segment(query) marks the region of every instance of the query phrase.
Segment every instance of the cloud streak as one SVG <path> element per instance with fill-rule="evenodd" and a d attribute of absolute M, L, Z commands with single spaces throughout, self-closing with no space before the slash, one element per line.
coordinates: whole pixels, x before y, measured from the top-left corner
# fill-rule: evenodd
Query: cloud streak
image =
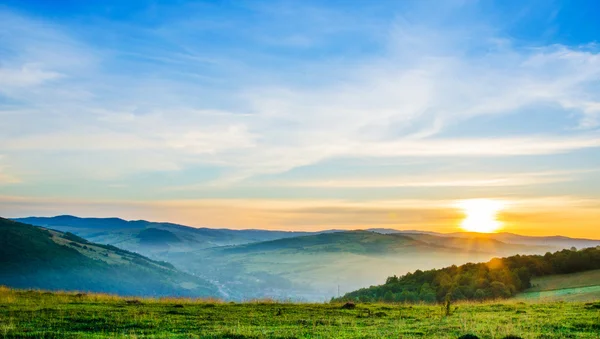
<path fill-rule="evenodd" d="M 325 189 L 401 187 L 426 188 L 461 187 L 489 188 L 486 194 L 498 187 L 531 187 L 532 196 L 543 185 L 573 181 L 584 174 L 569 171 L 568 164 L 557 161 L 551 166 L 536 165 L 532 159 L 556 159 L 569 156 L 580 167 L 595 168 L 594 156 L 600 148 L 600 55 L 596 44 L 536 44 L 511 40 L 508 35 L 484 19 L 465 18 L 467 27 L 446 20 L 477 4 L 447 4 L 437 13 L 410 8 L 382 16 L 378 6 L 344 12 L 325 6 L 277 3 L 268 7 L 247 6 L 221 23 L 202 15 L 216 9 L 208 5 L 186 5 L 185 10 L 164 12 L 169 22 L 146 18 L 151 23 L 99 19 L 85 26 L 73 22 L 38 18 L 4 7 L 0 7 L 0 119 L 0 151 L 10 168 L 0 166 L 0 182 L 50 182 L 60 188 L 68 183 L 117 182 L 132 196 L 141 185 L 148 194 L 220 186 L 233 187 L 230 197 L 253 184 L 267 188 L 282 187 L 313 188 L 317 198 Z M 411 161 L 441 165 L 440 176 L 409 174 L 406 168 Z M 372 164 L 374 169 L 362 177 L 339 174 L 353 171 L 334 164 L 346 160 Z M 285 181 L 276 176 L 308 168 L 328 174 Z M 498 158 L 513 165 L 510 175 L 485 164 Z M 475 163 L 490 172 L 476 176 L 455 163 Z M 383 170 L 384 164 L 392 159 L 396 167 L 393 175 Z M 308 22 L 297 19 L 298 12 L 312 13 Z M 31 188 L 32 196 L 49 196 L 48 192 Z M 15 169 L 26 169 L 15 178 L 6 173 Z M 419 21 L 406 18 L 416 11 Z M 43 172 L 35 165 L 45 164 Z"/>
<path fill-rule="evenodd" d="M 460 175 L 448 176 L 441 178 L 439 174 L 431 175 L 410 175 L 391 177 L 367 178 L 335 178 L 316 180 L 305 180 L 299 179 L 291 181 L 276 181 L 270 184 L 285 187 L 342 188 L 380 188 L 403 187 L 430 188 L 441 187 L 502 187 L 521 186 L 540 185 L 552 183 L 572 181 L 581 171 L 550 171 L 548 172 L 516 173 L 501 173 L 497 174 L 491 173 L 482 174 L 476 173 L 465 173 Z M 269 185 L 269 183 L 263 183 L 260 185 Z"/>
<path fill-rule="evenodd" d="M 39 109 L 55 106 L 50 113 L 60 133 L 33 133 L 3 141 L 5 150 L 135 150 L 139 152 L 169 151 L 173 162 L 177 163 L 191 155 L 206 155 L 197 158 L 196 162 L 229 166 L 239 172 L 233 176 L 240 178 L 266 173 L 276 173 L 338 157 L 516 156 L 559 153 L 600 146 L 600 136 L 595 132 L 571 135 L 539 133 L 535 135 L 443 138 L 446 127 L 469 123 L 476 116 L 514 114 L 518 110 L 533 105 L 554 103 L 568 109 L 565 114 L 577 113 L 580 117 L 579 128 L 594 128 L 599 97 L 592 89 L 600 75 L 600 58 L 596 53 L 559 46 L 531 49 L 519 49 L 509 44 L 479 43 L 490 49 L 488 53 L 465 57 L 464 46 L 450 34 L 425 32 L 410 26 L 393 26 L 385 55 L 369 57 L 351 69 L 344 62 L 323 74 L 316 89 L 298 86 L 289 80 L 279 81 L 267 87 L 247 88 L 231 95 L 246 109 L 214 111 L 196 108 L 197 104 L 185 96 L 173 95 L 173 90 L 187 86 L 203 91 L 190 81 L 165 78 L 156 84 L 167 92 L 157 93 L 145 83 L 147 79 L 123 78 L 110 73 L 99 78 L 106 82 L 101 87 L 85 84 L 80 92 L 94 94 L 80 97 L 73 105 L 69 90 L 80 83 L 65 80 L 54 85 L 53 97 L 33 98 Z M 69 38 L 57 27 L 41 36 L 31 28 L 39 27 L 40 23 L 5 13 L 11 22 L 18 22 L 23 39 L 9 39 L 18 56 L 12 59 L 20 70 L 2 70 L 17 80 L 5 82 L 18 87 L 24 84 L 40 85 L 47 81 L 63 77 L 72 78 L 73 74 L 62 74 L 62 63 L 47 63 L 50 70 L 34 69 L 27 62 L 38 62 L 49 54 L 54 55 L 66 44 L 73 56 L 60 55 L 49 59 L 74 58 L 86 45 Z M 125 101 L 99 88 L 116 87 L 119 80 L 140 91 L 125 90 Z M 95 68 L 83 65 L 83 77 L 97 77 Z M 43 38 L 49 40 L 33 54 L 30 47 Z M 322 73 L 324 65 L 313 64 L 311 70 Z M 146 87 L 152 96 L 142 99 L 139 95 Z M 455 39 L 455 45 L 447 41 L 438 49 L 439 41 Z M 176 106 L 170 105 L 176 97 L 182 101 Z M 33 93 L 24 90 L 18 97 Z M 19 123 L 20 117 L 16 114 L 12 119 Z M 32 119 L 26 113 L 21 119 Z M 141 105 L 142 100 L 152 105 Z M 124 163 L 119 166 L 136 166 Z"/>

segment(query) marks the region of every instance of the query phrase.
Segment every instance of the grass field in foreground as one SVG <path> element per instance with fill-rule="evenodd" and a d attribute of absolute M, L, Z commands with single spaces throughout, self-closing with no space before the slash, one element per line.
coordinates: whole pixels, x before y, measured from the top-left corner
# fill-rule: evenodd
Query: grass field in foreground
<path fill-rule="evenodd" d="M 526 303 L 520 302 L 464 303 L 451 306 L 454 312 L 446 317 L 440 306 L 420 305 L 360 304 L 354 309 L 342 309 L 339 304 L 292 304 L 265 302 L 231 303 L 172 299 L 164 300 L 143 299 L 131 300 L 102 295 L 78 295 L 74 293 L 51 293 L 36 291 L 17 291 L 0 287 L 0 338 L 251 338 L 456 338 L 469 332 L 481 338 L 502 338 L 510 334 L 525 338 L 600 338 L 600 303 Z"/>

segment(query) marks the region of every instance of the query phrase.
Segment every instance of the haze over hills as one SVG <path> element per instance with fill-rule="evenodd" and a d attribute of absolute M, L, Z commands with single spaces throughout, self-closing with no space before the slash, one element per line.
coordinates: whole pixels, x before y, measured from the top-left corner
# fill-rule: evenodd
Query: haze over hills
<path fill-rule="evenodd" d="M 143 220 L 129 221 L 118 218 L 83 218 L 67 215 L 52 217 L 38 217 L 16 218 L 12 220 L 76 234 L 90 241 L 117 246 L 126 249 L 149 255 L 162 251 L 170 251 L 183 252 L 205 248 L 228 245 L 235 245 L 305 235 L 316 234 L 309 232 L 297 232 L 254 230 L 241 230 L 197 228 L 165 222 L 151 222 Z"/>
<path fill-rule="evenodd" d="M 178 266 L 208 276 L 213 280 L 218 281 L 231 297 L 258 297 L 263 296 L 309 300 L 325 300 L 338 293 L 338 288 L 343 292 L 383 282 L 388 276 L 421 269 L 437 268 L 469 262 L 487 261 L 493 257 L 519 253 L 544 253 L 551 248 L 506 244 L 496 241 L 455 238 L 442 238 L 437 241 L 430 239 L 423 240 L 403 234 L 382 234 L 370 231 L 348 231 L 296 237 L 242 245 L 218 247 L 185 253 L 170 253 L 162 257 Z"/>
<path fill-rule="evenodd" d="M 600 245 L 600 241 L 559 237 L 528 237 L 503 233 L 496 234 L 464 233 L 443 234 L 431 232 L 382 229 L 348 231 L 328 230 L 320 232 L 293 232 L 258 230 L 241 230 L 196 228 L 170 223 L 160 223 L 144 221 L 128 221 L 116 218 L 80 218 L 72 216 L 60 216 L 48 218 L 29 217 L 17 220 L 57 230 L 74 233 L 90 241 L 111 245 L 140 253 L 155 259 L 169 262 L 179 269 L 191 273 L 216 285 L 224 297 L 230 299 L 242 299 L 268 297 L 302 300 L 326 300 L 337 294 L 339 288 L 341 293 L 384 282 L 387 277 L 421 269 L 429 269 L 474 262 L 487 261 L 494 257 L 508 256 L 518 254 L 541 254 L 575 246 L 579 248 Z"/>
<path fill-rule="evenodd" d="M 153 296 L 219 296 L 218 289 L 212 284 L 200 278 L 179 271 L 168 263 L 151 260 L 139 254 L 126 251 L 112 246 L 93 243 L 72 234 L 42 228 L 0 218 L 0 285 L 7 285 L 13 287 L 58 290 L 71 290 L 113 293 L 124 295 Z"/>
<path fill-rule="evenodd" d="M 560 300 L 564 297 L 575 294 L 578 300 L 593 301 L 600 290 L 597 279 L 600 266 L 600 246 L 580 250 L 566 249 L 543 255 L 519 255 L 493 259 L 489 262 L 471 263 L 459 266 L 451 266 L 434 270 L 418 270 L 402 276 L 389 276 L 384 284 L 359 289 L 343 296 L 342 300 L 362 301 L 413 302 L 442 302 L 446 300 L 485 300 L 514 297 L 522 292 L 521 298 L 528 298 L 552 297 L 556 300 Z M 543 296 L 534 292 L 548 292 Z"/>
<path fill-rule="evenodd" d="M 556 235 L 554 236 L 528 236 L 510 233 L 506 232 L 490 233 L 462 232 L 444 233 L 415 230 L 400 230 L 380 228 L 368 229 L 383 234 L 418 234 L 431 235 L 441 237 L 464 238 L 474 238 L 495 240 L 500 241 L 505 243 L 527 245 L 535 245 L 552 247 L 559 249 L 574 247 L 580 248 L 593 247 L 600 244 L 600 239 L 596 239 L 574 238 Z"/>
<path fill-rule="evenodd" d="M 153 222 L 142 220 L 129 221 L 118 218 L 83 218 L 67 215 L 51 217 L 34 217 L 16 218 L 12 220 L 35 225 L 73 233 L 95 242 L 114 245 L 148 254 L 152 253 L 158 250 L 183 251 L 229 245 L 238 245 L 314 234 L 341 232 L 341 230 L 332 229 L 315 232 L 291 231 L 280 231 L 253 229 L 246 229 L 240 230 L 202 227 L 198 228 L 166 222 Z M 418 230 L 401 230 L 378 228 L 366 228 L 366 230 L 384 234 L 405 234 L 415 238 L 426 239 L 438 242 L 449 242 L 433 237 L 477 239 L 470 244 L 480 243 L 487 239 L 491 247 L 481 249 L 487 252 L 493 251 L 494 240 L 505 244 L 494 243 L 504 249 L 508 248 L 507 244 L 538 246 L 556 250 L 571 247 L 583 248 L 600 245 L 600 240 L 571 238 L 560 236 L 526 236 L 508 233 L 481 233 L 467 232 L 441 233 Z M 171 233 L 153 231 L 148 229 L 156 229 L 166 231 Z M 156 234 L 163 234 L 162 238 Z M 149 239 L 154 234 L 154 239 Z"/>

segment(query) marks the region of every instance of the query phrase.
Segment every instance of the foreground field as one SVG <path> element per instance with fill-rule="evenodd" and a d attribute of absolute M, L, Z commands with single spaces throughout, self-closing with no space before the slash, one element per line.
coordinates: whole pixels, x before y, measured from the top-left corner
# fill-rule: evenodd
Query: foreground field
<path fill-rule="evenodd" d="M 0 338 L 256 338 L 455 338 L 470 333 L 482 338 L 502 338 L 511 335 L 527 338 L 598 338 L 600 331 L 600 303 L 553 303 L 533 304 L 514 302 L 453 305 L 451 315 L 445 316 L 441 306 L 413 305 L 360 304 L 354 309 L 342 309 L 340 304 L 287 304 L 264 302 L 230 303 L 184 300 L 128 300 L 110 296 L 67 293 L 58 294 L 33 291 L 16 291 L 0 287 Z"/>

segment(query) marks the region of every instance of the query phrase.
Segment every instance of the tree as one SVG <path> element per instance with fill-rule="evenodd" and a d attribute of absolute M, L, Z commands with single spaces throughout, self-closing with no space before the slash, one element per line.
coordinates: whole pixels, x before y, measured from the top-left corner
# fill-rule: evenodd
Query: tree
<path fill-rule="evenodd" d="M 435 290 L 431 287 L 429 283 L 425 283 L 421 286 L 419 294 L 419 300 L 426 302 L 431 303 L 436 301 L 436 295 Z"/>
<path fill-rule="evenodd" d="M 483 300 L 487 298 L 488 296 L 488 295 L 484 289 L 477 289 L 474 295 L 474 298 L 477 300 Z"/>
<path fill-rule="evenodd" d="M 495 298 L 506 298 L 511 296 L 510 290 L 508 288 L 504 283 L 496 281 L 495 281 L 491 283 L 490 288 L 491 296 Z"/>

